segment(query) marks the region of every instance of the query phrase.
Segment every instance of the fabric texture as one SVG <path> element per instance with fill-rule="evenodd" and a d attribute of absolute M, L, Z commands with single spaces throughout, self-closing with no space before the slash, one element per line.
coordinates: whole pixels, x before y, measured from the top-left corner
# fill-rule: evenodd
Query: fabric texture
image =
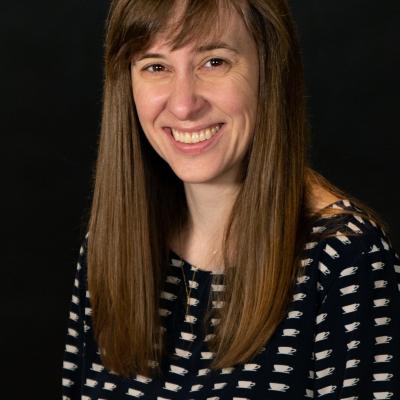
<path fill-rule="evenodd" d="M 164 379 L 153 379 L 140 375 L 126 380 L 103 367 L 93 335 L 91 321 L 90 295 L 87 289 L 86 242 L 81 247 L 77 267 L 68 322 L 64 355 L 62 388 L 64 400 L 126 399 L 183 400 L 247 400 L 262 399 L 269 400 L 322 398 L 328 400 L 400 399 L 400 259 L 392 247 L 386 233 L 373 222 L 354 215 L 335 217 L 324 215 L 312 226 L 312 232 L 319 232 L 333 226 L 336 234 L 332 237 L 306 243 L 301 261 L 303 269 L 297 280 L 286 315 L 272 337 L 251 361 L 214 372 L 207 367 L 213 355 L 207 348 L 207 340 L 216 321 L 211 319 L 210 331 L 206 334 L 199 328 L 208 304 L 210 291 L 223 289 L 223 285 L 212 284 L 212 272 L 193 267 L 187 261 L 182 262 L 171 249 L 167 277 L 160 298 L 160 315 L 168 340 L 168 358 L 161 363 Z M 182 269 L 191 288 L 189 309 L 186 317 L 184 303 L 186 299 Z M 327 206 L 352 210 L 358 210 L 349 200 L 341 200 Z M 359 236 L 351 236 L 345 232 L 359 232 Z M 221 307 L 219 303 L 211 303 L 210 307 Z"/>

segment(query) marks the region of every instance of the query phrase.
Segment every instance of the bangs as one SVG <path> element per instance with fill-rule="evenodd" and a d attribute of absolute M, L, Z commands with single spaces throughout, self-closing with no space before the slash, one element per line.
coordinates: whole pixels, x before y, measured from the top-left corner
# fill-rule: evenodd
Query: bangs
<path fill-rule="evenodd" d="M 136 1 L 126 1 L 117 14 L 119 21 L 112 21 L 112 26 L 117 26 L 118 32 L 111 32 L 108 51 L 109 61 L 113 64 L 129 63 L 132 58 L 145 51 L 151 47 L 159 34 L 167 38 L 166 43 L 173 51 L 191 42 L 196 43 L 205 43 L 219 39 L 230 20 L 231 13 L 235 11 L 244 16 L 243 1 L 215 0 L 138 0 Z"/>

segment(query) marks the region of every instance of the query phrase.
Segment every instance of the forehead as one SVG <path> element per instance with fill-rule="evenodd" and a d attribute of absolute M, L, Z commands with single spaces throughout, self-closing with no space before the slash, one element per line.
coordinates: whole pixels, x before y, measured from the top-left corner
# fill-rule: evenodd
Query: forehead
<path fill-rule="evenodd" d="M 233 1 L 229 5 L 224 2 L 214 2 L 216 9 L 206 8 L 200 10 L 196 16 L 189 8 L 190 3 L 185 5 L 186 2 L 175 2 L 176 5 L 161 29 L 153 34 L 144 50 L 150 50 L 155 51 L 162 48 L 168 48 L 172 50 L 188 46 L 194 49 L 207 49 L 207 44 L 221 44 L 220 48 L 225 46 L 239 48 L 245 46 L 250 36 L 245 24 L 243 18 L 236 9 L 232 5 Z"/>

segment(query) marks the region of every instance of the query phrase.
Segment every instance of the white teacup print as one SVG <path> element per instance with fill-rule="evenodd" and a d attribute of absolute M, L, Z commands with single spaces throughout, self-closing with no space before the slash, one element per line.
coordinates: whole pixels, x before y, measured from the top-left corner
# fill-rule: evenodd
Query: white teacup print
<path fill-rule="evenodd" d="M 185 315 L 185 322 L 192 323 L 192 324 L 196 323 L 197 319 L 195 316 L 191 315 Z"/>
<path fill-rule="evenodd" d="M 382 354 L 374 356 L 374 362 L 377 363 L 386 362 L 390 362 L 390 361 L 393 357 L 393 355 L 387 354 Z"/>
<path fill-rule="evenodd" d="M 79 350 L 77 347 L 72 345 L 66 344 L 65 346 L 65 350 L 70 353 L 77 354 L 78 354 Z"/>
<path fill-rule="evenodd" d="M 219 383 L 214 383 L 213 390 L 219 390 L 224 388 L 227 384 L 227 382 L 217 382 Z"/>
<path fill-rule="evenodd" d="M 289 346 L 280 346 L 279 345 L 277 354 L 286 354 L 291 355 L 295 353 L 298 350 L 294 348 Z"/>
<path fill-rule="evenodd" d="M 87 378 L 85 384 L 85 385 L 90 387 L 94 387 L 98 385 L 98 382 L 95 380 Z"/>
<path fill-rule="evenodd" d="M 290 311 L 288 314 L 288 319 L 292 319 L 292 318 L 296 319 L 300 318 L 303 314 L 301 311 L 293 310 L 295 311 Z"/>
<path fill-rule="evenodd" d="M 383 268 L 385 264 L 382 262 L 376 262 L 371 264 L 372 266 L 372 270 L 374 271 L 379 270 Z"/>
<path fill-rule="evenodd" d="M 163 308 L 159 308 L 159 315 L 165 317 L 169 316 L 171 313 L 171 311 Z"/>
<path fill-rule="evenodd" d="M 316 360 L 321 360 L 326 358 L 330 356 L 332 352 L 332 349 L 328 349 L 328 350 L 321 351 L 314 354 L 315 361 Z"/>
<path fill-rule="evenodd" d="M 115 389 L 116 388 L 116 384 L 108 382 L 104 382 L 103 389 L 111 391 Z"/>
<path fill-rule="evenodd" d="M 312 258 L 308 258 L 304 259 L 301 259 L 300 263 L 302 267 L 305 267 L 312 264 L 313 260 Z"/>
<path fill-rule="evenodd" d="M 358 269 L 358 267 L 349 267 L 344 269 L 343 269 L 340 274 L 339 278 L 341 278 L 346 276 L 353 275 Z"/>
<path fill-rule="evenodd" d="M 383 392 L 375 392 L 373 393 L 374 397 L 374 400 L 383 399 L 389 399 L 393 396 L 393 392 L 390 392 L 387 391 Z"/>
<path fill-rule="evenodd" d="M 344 314 L 346 314 L 357 311 L 360 305 L 360 303 L 352 303 L 354 304 L 347 305 L 342 307 L 343 313 Z"/>
<path fill-rule="evenodd" d="M 342 242 L 344 244 L 350 244 L 351 242 L 347 236 L 343 234 L 339 231 L 337 231 L 336 236 L 336 238 Z"/>
<path fill-rule="evenodd" d="M 243 371 L 254 371 L 258 370 L 261 366 L 260 364 L 252 363 L 245 363 L 243 367 Z"/>
<path fill-rule="evenodd" d="M 164 291 L 163 291 L 160 293 L 160 297 L 164 299 L 169 300 L 171 301 L 176 300 L 177 296 L 172 293 Z"/>
<path fill-rule="evenodd" d="M 390 336 L 378 336 L 380 337 L 375 337 L 375 343 L 376 345 L 380 344 L 384 344 L 389 343 L 392 339 L 392 337 Z"/>
<path fill-rule="evenodd" d="M 286 392 L 287 388 L 288 390 L 290 386 L 285 384 L 281 383 L 270 382 L 269 384 L 270 388 L 268 390 L 278 391 L 282 392 Z"/>
<path fill-rule="evenodd" d="M 180 367 L 176 365 L 171 364 L 170 367 L 170 372 L 183 376 L 189 372 L 187 369 Z"/>
<path fill-rule="evenodd" d="M 212 301 L 212 307 L 215 308 L 221 308 L 223 307 L 225 302 L 223 301 Z"/>
<path fill-rule="evenodd" d="M 305 391 L 305 396 L 303 397 L 308 398 L 314 398 L 314 391 L 310 389 L 306 388 Z"/>
<path fill-rule="evenodd" d="M 204 359 L 212 359 L 214 355 L 214 353 L 210 352 L 201 352 L 201 357 L 199 358 Z"/>
<path fill-rule="evenodd" d="M 343 380 L 343 387 L 350 387 L 356 385 L 359 381 L 361 379 L 357 378 L 350 378 Z"/>
<path fill-rule="evenodd" d="M 78 368 L 78 365 L 71 362 L 65 361 L 63 361 L 63 368 L 69 370 L 73 371 L 74 370 Z"/>
<path fill-rule="evenodd" d="M 211 370 L 208 368 L 202 368 L 204 369 L 199 369 L 198 371 L 198 375 L 196 376 L 204 376 L 208 374 Z"/>
<path fill-rule="evenodd" d="M 326 265 L 321 262 L 319 262 L 318 269 L 325 275 L 327 275 L 331 273 L 331 272 L 326 266 Z"/>
<path fill-rule="evenodd" d="M 211 284 L 211 287 L 212 291 L 219 292 L 221 292 L 225 290 L 225 285 L 221 284 Z"/>
<path fill-rule="evenodd" d="M 193 354 L 190 352 L 179 348 L 175 348 L 175 355 L 177 355 L 184 358 L 188 359 Z"/>
<path fill-rule="evenodd" d="M 382 298 L 380 299 L 376 299 L 372 302 L 374 302 L 374 307 L 381 307 L 386 306 L 390 303 L 390 299 Z"/>
<path fill-rule="evenodd" d="M 74 337 L 78 337 L 79 335 L 79 334 L 76 330 L 72 328 L 68 328 L 68 335 Z"/>
<path fill-rule="evenodd" d="M 299 301 L 303 300 L 306 296 L 306 294 L 304 293 L 297 293 L 293 295 L 292 300 L 293 301 Z"/>
<path fill-rule="evenodd" d="M 195 298 L 191 297 L 189 297 L 188 300 L 188 304 L 193 306 L 197 306 L 199 304 L 199 300 Z"/>
<path fill-rule="evenodd" d="M 328 254 L 333 258 L 335 259 L 340 257 L 339 256 L 339 255 L 336 250 L 329 245 L 327 244 L 325 247 L 324 251 Z"/>
<path fill-rule="evenodd" d="M 316 371 L 316 375 L 317 379 L 319 379 L 327 376 L 332 375 L 332 374 L 335 369 L 335 367 L 329 367 L 318 371 Z"/>
<path fill-rule="evenodd" d="M 164 387 L 165 389 L 176 392 L 180 390 L 182 388 L 181 386 L 171 382 L 165 382 Z"/>
<path fill-rule="evenodd" d="M 139 390 L 134 389 L 130 388 L 128 388 L 128 392 L 125 394 L 135 397 L 140 397 L 144 396 L 144 393 Z"/>
<path fill-rule="evenodd" d="M 255 382 L 249 381 L 239 380 L 237 386 L 235 387 L 240 388 L 244 388 L 249 389 L 255 386 Z"/>
<path fill-rule="evenodd" d="M 350 350 L 358 348 L 358 347 L 360 343 L 360 341 L 356 340 L 354 340 L 347 343 L 347 349 Z"/>
<path fill-rule="evenodd" d="M 345 325 L 346 331 L 346 333 L 349 332 L 356 330 L 360 324 L 360 322 L 356 321 L 349 324 L 347 324 Z"/>
<path fill-rule="evenodd" d="M 104 366 L 100 365 L 102 364 L 92 363 L 92 365 L 90 369 L 93 371 L 100 372 L 104 370 Z"/>
<path fill-rule="evenodd" d="M 64 378 L 62 378 L 62 385 L 66 387 L 70 387 L 75 383 L 72 380 Z"/>
<path fill-rule="evenodd" d="M 334 393 L 337 387 L 336 385 L 331 385 L 324 387 L 318 390 L 319 397 L 320 396 L 328 394 L 333 393 Z"/>
<path fill-rule="evenodd" d="M 387 286 L 388 281 L 384 280 L 378 280 L 374 282 L 374 287 L 375 289 L 384 288 Z"/>
<path fill-rule="evenodd" d="M 78 321 L 79 317 L 78 314 L 75 313 L 71 311 L 69 313 L 69 318 L 74 321 Z"/>
<path fill-rule="evenodd" d="M 171 275 L 168 275 L 166 279 L 166 280 L 168 283 L 179 284 L 180 280 L 179 278 Z"/>
<path fill-rule="evenodd" d="M 359 285 L 350 285 L 340 289 L 341 295 L 342 296 L 353 293 L 356 293 L 359 287 Z"/>
<path fill-rule="evenodd" d="M 183 340 L 189 341 L 193 342 L 196 338 L 197 336 L 194 334 L 186 332 L 181 332 L 181 337 L 179 337 Z"/>
<path fill-rule="evenodd" d="M 374 374 L 373 375 L 373 380 L 374 382 L 379 381 L 390 381 L 393 377 L 394 375 L 390 373 L 376 373 Z"/>
<path fill-rule="evenodd" d="M 293 369 L 293 367 L 286 365 L 279 364 L 275 364 L 273 365 L 274 369 L 272 372 L 284 373 L 289 374 Z"/>
<path fill-rule="evenodd" d="M 386 325 L 390 324 L 391 318 L 387 317 L 379 317 L 381 318 L 376 318 L 374 319 L 375 323 L 375 326 Z"/>
<path fill-rule="evenodd" d="M 205 343 L 206 342 L 210 340 L 216 335 L 214 334 L 207 334 L 204 339 Z"/>
<path fill-rule="evenodd" d="M 146 384 L 152 381 L 152 378 L 150 378 L 140 374 L 137 374 L 135 378 L 135 380 L 139 382 L 146 383 Z"/>
<path fill-rule="evenodd" d="M 231 374 L 232 372 L 235 368 L 233 367 L 225 367 L 227 368 L 222 368 L 221 371 L 220 375 L 221 374 Z"/>
<path fill-rule="evenodd" d="M 325 320 L 327 316 L 327 313 L 321 313 L 317 315 L 316 320 L 316 324 L 319 324 Z"/>
<path fill-rule="evenodd" d="M 296 336 L 300 333 L 300 331 L 296 329 L 290 328 L 286 329 L 284 329 L 283 332 L 283 336 L 295 337 Z"/>
<path fill-rule="evenodd" d="M 327 339 L 328 335 L 329 337 L 330 332 L 326 331 L 322 332 L 319 332 L 315 337 L 314 341 L 316 342 L 321 341 Z"/>
<path fill-rule="evenodd" d="M 303 275 L 297 278 L 297 284 L 301 284 L 306 282 L 311 278 L 307 275 Z"/>
<path fill-rule="evenodd" d="M 189 280 L 188 286 L 193 289 L 197 289 L 199 285 L 198 282 L 191 280 Z"/>
<path fill-rule="evenodd" d="M 346 362 L 346 368 L 352 368 L 357 367 L 360 362 L 360 360 L 358 359 L 351 359 Z"/>
<path fill-rule="evenodd" d="M 199 391 L 202 387 L 203 389 L 203 385 L 199 384 L 194 384 L 196 385 L 192 385 L 190 392 L 192 392 Z"/>

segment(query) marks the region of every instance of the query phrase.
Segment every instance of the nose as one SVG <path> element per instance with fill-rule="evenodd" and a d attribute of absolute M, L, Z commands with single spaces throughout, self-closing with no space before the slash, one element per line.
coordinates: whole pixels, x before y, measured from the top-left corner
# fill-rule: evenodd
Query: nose
<path fill-rule="evenodd" d="M 206 108 L 207 101 L 200 95 L 198 86 L 199 82 L 196 82 L 196 77 L 189 74 L 183 74 L 177 77 L 171 82 L 171 86 L 167 106 L 169 111 L 179 120 L 189 120 L 197 118 Z"/>

